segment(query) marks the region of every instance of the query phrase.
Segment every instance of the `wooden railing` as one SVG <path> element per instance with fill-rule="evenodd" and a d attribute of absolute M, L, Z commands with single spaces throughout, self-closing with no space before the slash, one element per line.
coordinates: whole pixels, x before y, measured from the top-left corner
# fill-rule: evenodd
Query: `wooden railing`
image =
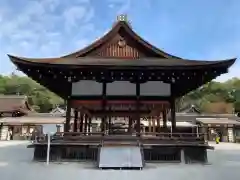
<path fill-rule="evenodd" d="M 54 142 L 83 142 L 88 143 L 86 142 L 92 143 L 111 142 L 133 142 L 140 141 L 144 144 L 145 143 L 160 143 L 164 141 L 169 142 L 173 141 L 178 142 L 200 142 L 204 143 L 205 142 L 204 138 L 204 134 L 188 133 L 144 133 L 136 134 L 138 133 L 133 134 L 113 135 L 107 135 L 103 133 L 98 132 L 96 133 L 87 133 L 87 134 L 79 132 L 60 132 L 62 133 L 57 133 L 51 137 L 51 141 Z M 47 135 L 43 135 L 36 138 L 37 143 L 38 142 L 46 142 L 47 140 Z"/>

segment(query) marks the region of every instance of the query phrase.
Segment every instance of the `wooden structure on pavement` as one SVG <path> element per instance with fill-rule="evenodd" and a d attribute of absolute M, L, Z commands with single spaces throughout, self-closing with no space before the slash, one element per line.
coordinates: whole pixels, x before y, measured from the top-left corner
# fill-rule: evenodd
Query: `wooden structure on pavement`
<path fill-rule="evenodd" d="M 92 44 L 83 49 L 61 57 L 39 59 L 20 57 L 9 55 L 12 62 L 22 71 L 39 83 L 46 87 L 66 100 L 67 104 L 65 132 L 60 139 L 53 138 L 52 143 L 51 158 L 72 159 L 81 159 L 82 155 L 90 159 L 97 159 L 97 150 L 99 146 L 103 146 L 110 141 L 112 145 L 116 146 L 121 144 L 119 139 L 127 144 L 130 142 L 142 146 L 144 153 L 144 159 L 149 160 L 176 159 L 180 159 L 183 150 L 188 155 L 190 159 L 201 157 L 204 162 L 206 159 L 206 149 L 209 148 L 197 134 L 188 134 L 191 138 L 184 138 L 184 134 L 179 132 L 176 126 L 175 99 L 195 89 L 217 77 L 221 74 L 226 73 L 229 67 L 234 63 L 235 59 L 224 60 L 220 61 L 200 61 L 183 59 L 179 57 L 171 55 L 155 47 L 137 35 L 129 24 L 127 20 L 126 16 L 119 16 L 117 21 L 109 32 Z M 114 123 L 112 120 L 113 117 L 126 119 L 128 128 L 124 135 L 111 134 L 111 130 Z M 97 136 L 91 134 L 91 122 L 94 117 L 101 118 L 101 127 Z M 42 141 L 34 144 L 35 150 L 35 158 L 45 157 L 43 151 L 46 144 Z M 147 135 L 141 128 L 141 119 L 146 119 L 152 122 L 151 135 Z M 172 134 L 171 135 L 167 126 L 167 114 L 170 114 Z M 72 111 L 74 111 L 74 127 L 71 131 L 70 124 Z M 198 155 L 191 154 L 193 148 L 195 153 L 199 151 Z M 89 146 L 94 142 L 96 146 Z M 40 152 L 41 156 L 36 152 Z"/>

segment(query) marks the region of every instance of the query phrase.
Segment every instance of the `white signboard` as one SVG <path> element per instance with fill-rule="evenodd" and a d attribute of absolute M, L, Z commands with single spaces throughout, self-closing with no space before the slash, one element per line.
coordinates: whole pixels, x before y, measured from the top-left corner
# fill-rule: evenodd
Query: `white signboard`
<path fill-rule="evenodd" d="M 47 133 L 53 134 L 57 132 L 57 125 L 55 124 L 44 124 L 42 125 L 43 129 L 43 133 L 45 134 L 49 134 Z"/>

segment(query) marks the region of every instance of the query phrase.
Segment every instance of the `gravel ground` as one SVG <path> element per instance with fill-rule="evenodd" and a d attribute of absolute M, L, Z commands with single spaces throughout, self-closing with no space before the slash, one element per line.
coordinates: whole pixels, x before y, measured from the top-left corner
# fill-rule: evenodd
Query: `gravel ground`
<path fill-rule="evenodd" d="M 74 163 L 49 164 L 48 166 L 44 163 L 32 162 L 33 149 L 27 149 L 26 146 L 29 142 L 17 141 L 9 141 L 7 142 L 0 142 L 0 180 L 72 180 L 76 179 L 87 180 L 129 180 L 146 180 L 164 179 L 173 180 L 206 180 L 240 180 L 240 144 L 222 143 L 218 145 L 212 144 L 217 148 L 213 151 L 209 151 L 208 158 L 209 156 L 209 165 L 193 165 L 171 164 L 148 164 L 144 170 L 140 171 L 136 171 L 132 170 L 130 171 L 102 170 L 104 171 L 93 169 L 92 164 Z"/>

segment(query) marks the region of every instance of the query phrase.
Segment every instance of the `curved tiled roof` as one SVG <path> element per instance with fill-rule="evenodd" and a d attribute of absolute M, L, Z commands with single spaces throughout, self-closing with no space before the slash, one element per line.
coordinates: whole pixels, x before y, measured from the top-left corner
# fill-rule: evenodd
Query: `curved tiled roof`
<path fill-rule="evenodd" d="M 27 101 L 27 97 L 25 96 L 9 95 L 0 95 L 0 112 L 12 112 L 16 111 L 27 112 L 31 110 Z"/>
<path fill-rule="evenodd" d="M 234 63 L 236 59 L 232 59 L 213 61 L 201 61 L 193 60 L 181 59 L 173 58 L 169 59 L 157 58 L 141 58 L 136 60 L 134 59 L 127 59 L 129 60 L 124 59 L 104 58 L 92 58 L 88 57 L 70 58 L 43 58 L 45 59 L 37 58 L 32 58 L 18 57 L 10 55 L 9 56 L 13 63 L 37 64 L 40 65 L 59 65 L 80 66 L 120 66 L 141 67 L 151 66 L 154 67 L 179 67 L 177 68 L 191 66 L 197 67 L 202 66 L 212 66 L 216 67 L 219 66 L 224 66 L 229 67 Z"/>

